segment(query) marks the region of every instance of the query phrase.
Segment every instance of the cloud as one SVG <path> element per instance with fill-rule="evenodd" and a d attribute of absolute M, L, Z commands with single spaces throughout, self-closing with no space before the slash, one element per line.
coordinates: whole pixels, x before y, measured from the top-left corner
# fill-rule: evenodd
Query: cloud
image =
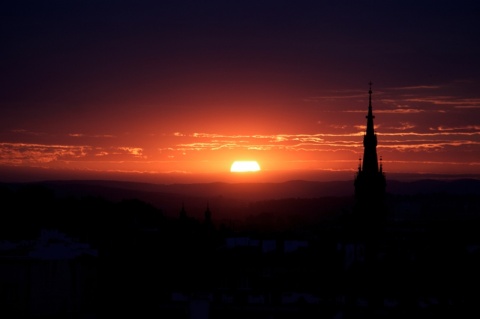
<path fill-rule="evenodd" d="M 417 126 L 413 124 L 408 122 L 399 122 L 399 125 L 394 127 L 388 127 L 388 129 L 398 130 L 402 130 L 403 131 L 412 129 L 416 127 Z M 386 126 L 385 128 L 387 129 Z"/>
<path fill-rule="evenodd" d="M 138 147 L 118 147 L 117 149 L 121 151 L 123 151 L 127 153 L 128 154 L 132 155 L 136 157 L 144 157 L 143 154 L 143 149 Z"/>
<path fill-rule="evenodd" d="M 440 131 L 436 132 L 427 133 L 411 132 L 385 132 L 378 135 L 385 136 L 395 136 L 399 137 L 412 136 L 422 137 L 433 136 L 441 136 L 445 137 L 452 136 L 480 136 L 480 132 L 470 132 L 450 131 Z"/>
<path fill-rule="evenodd" d="M 116 136 L 108 134 L 104 134 L 88 135 L 80 133 L 69 133 L 68 136 L 73 137 L 82 137 L 99 138 L 113 138 Z"/>
<path fill-rule="evenodd" d="M 435 96 L 411 96 L 403 98 L 404 97 L 400 97 L 396 100 L 400 103 L 401 102 L 414 103 L 427 104 L 439 106 L 451 106 L 455 108 L 462 109 L 466 109 L 470 108 L 474 109 L 476 108 L 480 108 L 480 98 L 460 98 L 453 96 L 443 96 L 437 95 Z"/>
<path fill-rule="evenodd" d="M 424 151 L 428 152 L 433 151 L 437 151 L 445 149 L 449 147 L 480 146 L 480 142 L 467 140 L 453 140 L 449 141 L 443 140 L 406 140 L 402 141 L 398 140 L 388 140 L 383 142 L 379 149 L 394 149 L 401 152 L 408 151 L 420 152 Z"/>
<path fill-rule="evenodd" d="M 338 125 L 332 124 L 328 126 L 334 129 L 340 129 L 344 130 L 344 129 L 348 128 L 348 125 Z"/>
<path fill-rule="evenodd" d="M 460 110 L 475 110 L 480 109 L 480 97 L 476 96 L 464 97 L 463 92 L 465 91 L 464 84 L 453 83 L 440 85 L 427 83 L 419 85 L 392 87 L 374 91 L 372 96 L 375 114 L 393 114 L 414 116 L 417 114 L 446 113 L 453 109 Z M 368 95 L 365 90 L 343 90 L 326 92 L 324 95 L 316 95 L 304 99 L 304 101 L 322 103 L 322 113 L 353 113 L 366 114 L 366 107 L 355 107 L 360 103 L 364 106 L 368 99 Z M 339 103 L 345 104 L 341 107 Z"/>
<path fill-rule="evenodd" d="M 375 109 L 374 113 L 377 114 L 414 114 L 426 112 L 426 110 L 415 108 L 400 108 L 396 109 Z M 345 110 L 340 112 L 351 113 L 366 113 L 366 111 L 364 110 Z M 443 111 L 436 110 L 432 110 L 429 112 L 441 112 Z"/>
<path fill-rule="evenodd" d="M 465 125 L 467 126 L 449 127 L 439 126 L 435 128 L 434 127 L 430 127 L 429 130 L 435 131 L 446 132 L 463 132 L 467 131 L 480 132 L 480 125 Z"/>
<path fill-rule="evenodd" d="M 13 129 L 15 130 L 11 130 L 11 132 L 17 134 L 30 135 L 37 136 L 46 135 L 46 133 L 40 132 L 36 132 L 23 129 Z"/>
<path fill-rule="evenodd" d="M 58 161 L 68 161 L 84 159 L 91 157 L 103 157 L 107 158 L 113 155 L 132 156 L 138 158 L 145 158 L 142 148 L 129 147 L 109 148 L 95 147 L 87 145 L 68 145 L 46 144 L 24 143 L 0 143 L 0 163 L 13 165 L 28 164 L 42 164 Z"/>
<path fill-rule="evenodd" d="M 0 143 L 0 160 L 2 164 L 12 164 L 35 163 L 46 163 L 58 160 L 59 159 L 77 159 L 87 156 L 85 155 L 93 149 L 89 146 L 54 145 L 22 143 Z"/>
<path fill-rule="evenodd" d="M 364 136 L 365 125 L 356 126 L 359 132 L 336 134 L 291 134 L 269 135 L 241 136 L 240 140 L 238 135 L 221 135 L 220 139 L 199 141 L 200 142 L 181 143 L 169 148 L 163 150 L 173 150 L 190 151 L 230 149 L 255 149 L 259 150 L 313 148 L 328 146 L 357 147 L 362 143 L 362 139 L 356 140 L 351 140 L 350 137 Z M 389 128 L 400 132 L 387 132 L 379 134 L 382 139 L 382 145 L 390 143 L 398 143 L 406 137 L 417 137 L 421 138 L 430 137 L 440 137 L 442 142 L 446 138 L 458 136 L 480 136 L 480 131 L 475 131 L 469 132 L 451 129 L 441 129 L 434 131 L 423 133 L 405 131 L 417 127 L 409 122 L 401 122 L 399 126 Z M 417 148 L 418 140 L 405 140 L 400 143 L 411 143 Z M 465 140 L 460 143 L 464 145 L 472 142 L 470 140 Z M 435 140 L 430 140 L 428 144 L 440 144 Z M 194 135 L 198 137 L 207 135 L 198 133 Z M 210 134 L 210 136 L 220 136 L 219 134 Z M 478 127 L 470 126 L 471 130 Z M 390 139 L 395 137 L 400 138 L 396 140 Z"/>
<path fill-rule="evenodd" d="M 358 131 L 352 132 L 345 132 L 306 134 L 277 134 L 235 135 L 196 132 L 191 134 L 178 133 L 174 136 L 190 137 L 190 139 L 159 150 L 165 152 L 165 156 L 174 155 L 180 153 L 185 155 L 189 152 L 216 151 L 255 151 L 298 152 L 326 152 L 330 153 L 347 152 L 362 152 L 365 124 L 352 127 Z M 477 126 L 431 128 L 428 132 L 413 131 L 418 127 L 410 121 L 399 122 L 397 126 L 384 127 L 385 132 L 378 134 L 380 140 L 378 149 L 388 149 L 403 152 L 431 152 L 444 150 L 448 147 L 456 147 L 460 153 L 463 147 L 475 148 L 480 146 L 477 140 L 480 133 Z"/>
<path fill-rule="evenodd" d="M 444 86 L 436 85 L 418 85 L 416 86 L 412 86 L 394 87 L 387 88 L 390 90 L 420 90 L 427 89 L 425 90 L 439 89 L 443 87 Z"/>
<path fill-rule="evenodd" d="M 480 104 L 478 105 L 458 105 L 454 106 L 455 108 L 460 109 L 480 109 Z"/>
<path fill-rule="evenodd" d="M 303 102 L 311 102 L 330 101 L 342 99 L 343 100 L 348 99 L 352 99 L 365 98 L 366 96 L 365 92 L 362 91 L 361 93 L 353 94 L 341 94 L 335 95 L 317 96 L 307 97 L 302 99 Z"/>
<path fill-rule="evenodd" d="M 361 132 L 353 133 L 331 134 L 322 133 L 312 134 L 287 134 L 265 135 L 229 135 L 205 133 L 194 133 L 188 136 L 201 141 L 195 141 L 187 143 L 178 143 L 173 147 L 161 148 L 160 151 L 178 151 L 182 152 L 193 151 L 241 150 L 248 150 L 269 151 L 273 150 L 296 151 L 310 151 L 321 150 L 327 147 L 339 147 L 352 146 L 357 147 L 361 141 L 345 141 L 344 138 L 355 136 L 363 136 Z M 186 134 L 179 133 L 174 136 L 186 136 Z"/>

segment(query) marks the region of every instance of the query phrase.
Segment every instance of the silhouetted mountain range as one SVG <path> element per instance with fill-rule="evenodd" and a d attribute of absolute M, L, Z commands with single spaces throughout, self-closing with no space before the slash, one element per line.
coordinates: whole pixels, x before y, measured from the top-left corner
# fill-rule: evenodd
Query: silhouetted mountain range
<path fill-rule="evenodd" d="M 238 215 L 241 211 L 243 215 L 247 207 L 251 207 L 254 202 L 277 201 L 273 206 L 278 206 L 279 200 L 296 199 L 297 206 L 300 199 L 345 198 L 343 205 L 348 209 L 354 193 L 353 181 L 334 181 L 326 182 L 295 180 L 279 183 L 222 183 L 170 184 L 156 184 L 120 181 L 98 180 L 64 180 L 29 183 L 44 186 L 52 190 L 58 197 L 101 197 L 114 202 L 129 199 L 137 199 L 148 203 L 162 210 L 165 215 L 177 216 L 183 204 L 190 215 L 196 217 L 202 217 L 206 207 L 209 203 L 217 216 L 227 214 L 231 216 Z M 426 179 L 425 180 L 407 181 L 388 180 L 387 185 L 387 193 L 400 196 L 415 195 L 480 195 L 480 180 L 474 179 L 440 180 Z M 11 187 L 20 187 L 28 184 L 20 183 L 18 184 L 3 184 Z M 321 204 L 315 205 L 310 203 L 311 209 Z M 290 201 L 290 205 L 296 204 Z M 325 203 L 324 199 L 321 203 Z"/>
<path fill-rule="evenodd" d="M 172 196 L 181 198 L 190 197 L 216 197 L 220 196 L 250 201 L 255 200 L 290 198 L 310 198 L 353 195 L 353 181 L 330 181 L 326 182 L 314 181 L 295 180 L 278 183 L 224 183 L 220 182 L 208 183 L 176 184 L 157 184 L 121 181 L 99 180 L 74 180 L 64 181 L 58 180 L 33 183 L 47 186 L 53 189 L 60 195 L 79 195 L 104 196 L 110 199 L 122 199 L 126 197 L 150 197 L 153 193 L 159 197 Z M 463 179 L 447 180 L 426 179 L 422 180 L 410 181 L 387 180 L 387 193 L 394 194 L 429 194 L 438 193 L 461 194 L 480 194 L 480 179 Z"/>

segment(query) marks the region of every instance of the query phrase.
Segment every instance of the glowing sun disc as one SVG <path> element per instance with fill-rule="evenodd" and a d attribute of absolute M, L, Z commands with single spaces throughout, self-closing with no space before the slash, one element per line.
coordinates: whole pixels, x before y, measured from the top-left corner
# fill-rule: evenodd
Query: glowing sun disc
<path fill-rule="evenodd" d="M 260 168 L 259 164 L 255 161 L 235 161 L 231 166 L 230 171 L 233 172 L 253 172 L 260 171 Z"/>

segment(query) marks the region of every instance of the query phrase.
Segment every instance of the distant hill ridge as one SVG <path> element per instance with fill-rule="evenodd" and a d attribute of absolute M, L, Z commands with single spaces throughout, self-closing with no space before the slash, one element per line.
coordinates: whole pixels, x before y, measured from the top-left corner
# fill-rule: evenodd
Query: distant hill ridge
<path fill-rule="evenodd" d="M 290 198 L 309 198 L 339 196 L 353 196 L 354 192 L 353 181 L 316 181 L 294 180 L 276 183 L 226 183 L 222 182 L 179 184 L 158 184 L 122 181 L 108 180 L 59 180 L 30 183 L 22 183 L 16 185 L 35 184 L 45 185 L 60 194 L 71 195 L 105 196 L 109 198 L 120 199 L 125 196 L 130 197 L 135 194 L 152 193 L 162 196 L 215 197 L 220 196 L 245 200 L 256 200 Z M 403 181 L 391 180 L 387 181 L 387 193 L 403 195 L 442 193 L 455 194 L 465 194 L 480 195 L 480 179 L 472 179 L 442 180 L 430 179 L 411 181 Z"/>
<path fill-rule="evenodd" d="M 205 210 L 209 207 L 215 219 L 241 219 L 251 214 L 258 214 L 263 212 L 288 211 L 300 215 L 316 214 L 321 211 L 324 216 L 340 213 L 344 210 L 350 210 L 353 204 L 354 190 L 353 181 L 332 181 L 328 182 L 295 180 L 277 183 L 224 183 L 220 182 L 183 184 L 157 184 L 110 180 L 60 180 L 29 183 L 4 183 L 0 186 L 14 188 L 44 186 L 52 191 L 56 197 L 72 197 L 76 198 L 91 197 L 100 197 L 110 201 L 119 202 L 126 200 L 137 199 L 152 205 L 161 210 L 165 216 L 178 217 L 183 206 L 188 215 L 197 218 L 203 218 Z M 480 196 L 480 179 L 437 180 L 433 179 L 411 181 L 403 181 L 389 180 L 387 186 L 387 192 L 391 195 L 400 195 L 391 197 L 395 206 L 401 208 L 410 205 L 408 195 L 426 195 L 426 201 L 418 201 L 424 205 L 440 205 L 445 207 L 470 202 L 469 212 L 479 206 L 476 201 L 471 199 Z M 436 206 L 431 210 L 439 210 Z M 470 195 L 468 197 L 456 195 Z"/>

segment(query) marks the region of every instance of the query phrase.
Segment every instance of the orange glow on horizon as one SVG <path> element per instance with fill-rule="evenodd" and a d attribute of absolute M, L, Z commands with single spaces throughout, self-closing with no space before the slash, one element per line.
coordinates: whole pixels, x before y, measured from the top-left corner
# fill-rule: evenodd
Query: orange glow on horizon
<path fill-rule="evenodd" d="M 363 154 L 362 138 L 365 133 L 366 93 L 363 88 L 353 97 L 340 93 L 317 96 L 317 102 L 311 101 L 304 103 L 318 105 L 322 108 L 307 107 L 305 111 L 288 114 L 279 112 L 267 113 L 273 103 L 256 104 L 256 99 L 250 105 L 262 110 L 253 119 L 250 112 L 243 112 L 232 121 L 232 109 L 225 109 L 218 105 L 206 105 L 199 101 L 194 101 L 198 107 L 215 113 L 216 117 L 202 116 L 194 112 L 183 115 L 172 112 L 160 127 L 157 120 L 166 114 L 144 112 L 131 126 L 122 115 L 107 125 L 90 122 L 83 129 L 81 120 L 73 127 L 53 129 L 49 121 L 42 126 L 9 130 L 0 143 L 0 169 L 4 168 L 7 175 L 29 176 L 32 180 L 37 173 L 44 179 L 72 176 L 76 178 L 95 178 L 115 176 L 157 181 L 237 181 L 249 179 L 266 181 L 284 179 L 313 179 L 334 178 L 330 172 L 339 172 L 343 178 L 350 178 L 358 166 L 358 160 Z M 383 159 L 383 170 L 389 176 L 396 173 L 439 174 L 480 174 L 480 162 L 477 155 L 480 147 L 480 126 L 471 121 L 479 108 L 457 108 L 451 111 L 451 103 L 466 104 L 464 99 L 454 98 L 446 105 L 441 98 L 431 103 L 410 101 L 411 96 L 430 102 L 431 91 L 426 95 L 403 89 L 384 89 L 381 99 L 373 99 L 378 141 L 377 152 Z M 231 167 L 234 159 L 242 159 L 246 162 L 258 161 L 263 166 L 256 169 Z M 235 110 L 244 107 L 232 97 Z M 466 122 L 458 122 L 458 118 L 465 113 Z M 408 93 L 408 100 L 398 92 Z M 404 112 L 408 108 L 420 112 Z M 285 104 L 296 108 L 287 100 Z"/>

